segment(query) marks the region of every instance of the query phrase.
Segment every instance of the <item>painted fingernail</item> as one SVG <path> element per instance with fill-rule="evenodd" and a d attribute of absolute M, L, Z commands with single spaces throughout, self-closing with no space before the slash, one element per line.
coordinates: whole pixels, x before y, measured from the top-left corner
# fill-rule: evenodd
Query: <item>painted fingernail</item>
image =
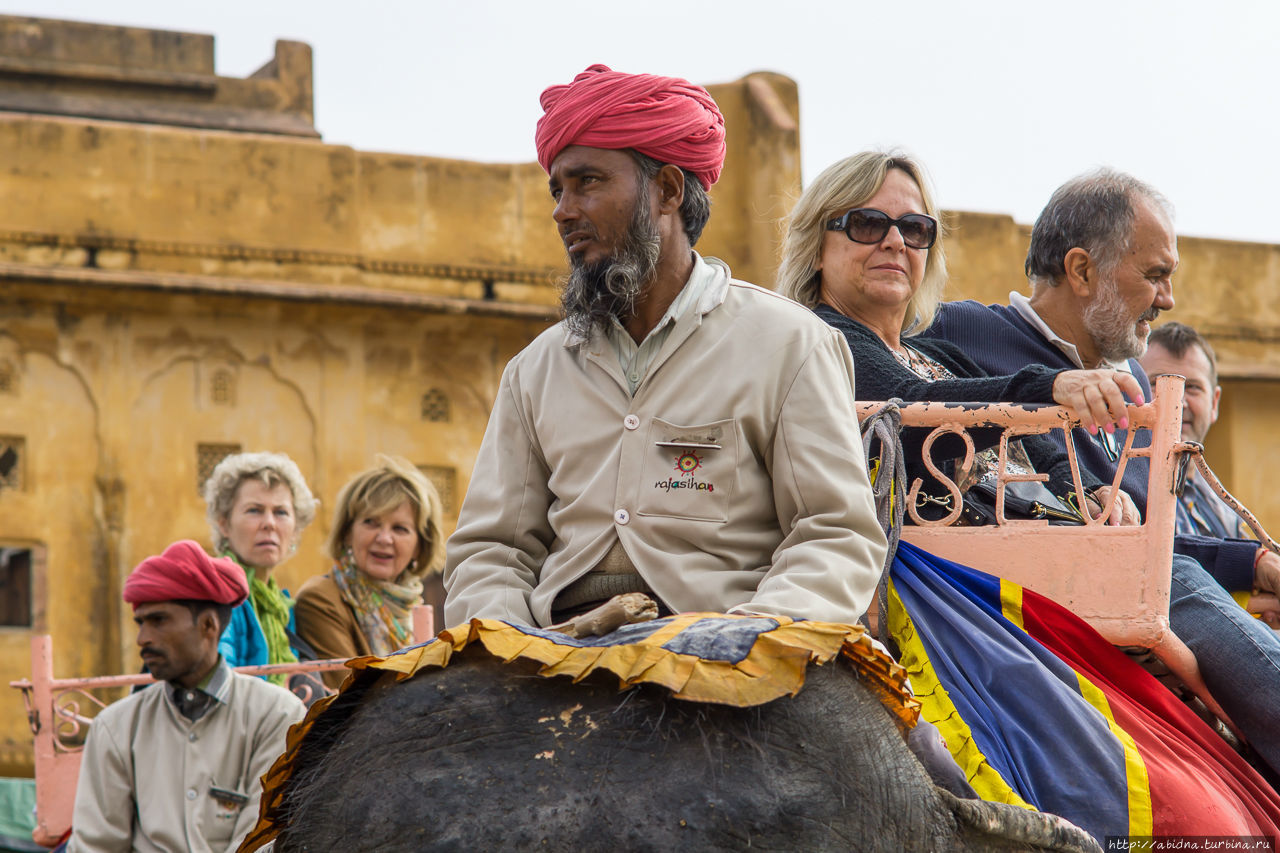
<path fill-rule="evenodd" d="M 1123 417 L 1119 419 L 1118 424 L 1119 428 L 1123 429 L 1127 429 L 1129 426 L 1129 421 L 1127 417 Z"/>

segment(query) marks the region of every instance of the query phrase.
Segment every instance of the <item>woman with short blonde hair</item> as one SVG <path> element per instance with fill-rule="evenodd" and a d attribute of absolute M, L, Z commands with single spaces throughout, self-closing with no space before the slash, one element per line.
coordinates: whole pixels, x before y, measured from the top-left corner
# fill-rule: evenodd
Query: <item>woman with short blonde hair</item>
<path fill-rule="evenodd" d="M 329 573 L 308 579 L 299 592 L 296 610 L 300 636 L 323 658 L 349 658 L 367 654 L 385 655 L 412 642 L 412 608 L 422 602 L 423 580 L 440 569 L 444 559 L 440 499 L 434 486 L 414 465 L 402 459 L 379 455 L 378 465 L 356 476 L 340 490 L 326 550 L 335 562 Z M 346 673 L 326 674 L 329 686 L 338 686 Z"/>

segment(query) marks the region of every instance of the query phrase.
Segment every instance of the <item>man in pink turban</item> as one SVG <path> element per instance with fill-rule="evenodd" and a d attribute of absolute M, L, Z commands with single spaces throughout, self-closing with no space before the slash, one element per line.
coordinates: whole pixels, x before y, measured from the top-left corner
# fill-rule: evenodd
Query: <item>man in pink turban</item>
<path fill-rule="evenodd" d="M 83 752 L 68 850 L 219 851 L 234 849 L 257 821 L 260 779 L 283 749 L 288 727 L 302 717 L 305 708 L 291 693 L 264 680 L 235 673 L 218 653 L 218 641 L 232 609 L 249 595 L 244 571 L 230 560 L 210 558 L 194 541 L 180 541 L 139 564 L 124 583 L 123 598 L 133 606 L 140 655 L 157 682 L 104 709 L 93 721 Z"/>
<path fill-rule="evenodd" d="M 666 613 L 706 611 L 763 614 L 853 623 L 869 604 L 885 557 L 885 538 L 875 519 L 853 401 L 853 365 L 844 339 L 802 306 L 732 277 L 726 264 L 693 251 L 710 213 L 709 190 L 719 176 L 725 154 L 724 119 L 707 90 L 678 78 L 616 72 L 595 64 L 567 84 L 546 89 L 536 133 L 537 158 L 548 173 L 554 218 L 571 267 L 563 296 L 564 319 L 510 361 L 502 378 L 456 531 L 447 547 L 445 619 L 452 626 L 479 616 L 541 627 L 561 622 L 621 593 L 644 592 Z"/>

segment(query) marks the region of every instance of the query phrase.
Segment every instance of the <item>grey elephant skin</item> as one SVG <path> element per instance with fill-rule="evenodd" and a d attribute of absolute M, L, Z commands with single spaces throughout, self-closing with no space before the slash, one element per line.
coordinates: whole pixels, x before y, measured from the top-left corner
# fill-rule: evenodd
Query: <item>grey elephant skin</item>
<path fill-rule="evenodd" d="M 958 800 L 934 786 L 907 748 L 888 712 L 845 663 L 811 667 L 799 695 L 744 709 L 676 700 L 664 689 L 646 685 L 619 692 L 615 682 L 596 675 L 575 685 L 565 677 L 540 678 L 531 664 L 503 664 L 482 651 L 469 652 L 446 667 L 397 683 L 392 676 L 367 669 L 316 721 L 295 758 L 295 768 L 275 818 L 283 828 L 273 850 L 428 851 L 521 850 L 623 851 L 726 850 L 856 851 L 1100 850 L 1090 837 L 1065 821 L 1009 806 Z"/>

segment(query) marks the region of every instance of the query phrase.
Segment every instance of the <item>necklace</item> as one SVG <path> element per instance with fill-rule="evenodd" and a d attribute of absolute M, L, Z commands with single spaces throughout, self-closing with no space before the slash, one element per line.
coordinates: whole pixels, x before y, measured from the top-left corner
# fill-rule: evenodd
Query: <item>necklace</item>
<path fill-rule="evenodd" d="M 913 356 L 913 352 L 906 344 L 901 344 L 901 350 L 890 347 L 890 350 L 894 357 L 905 367 L 914 371 L 914 363 L 916 360 Z"/>

